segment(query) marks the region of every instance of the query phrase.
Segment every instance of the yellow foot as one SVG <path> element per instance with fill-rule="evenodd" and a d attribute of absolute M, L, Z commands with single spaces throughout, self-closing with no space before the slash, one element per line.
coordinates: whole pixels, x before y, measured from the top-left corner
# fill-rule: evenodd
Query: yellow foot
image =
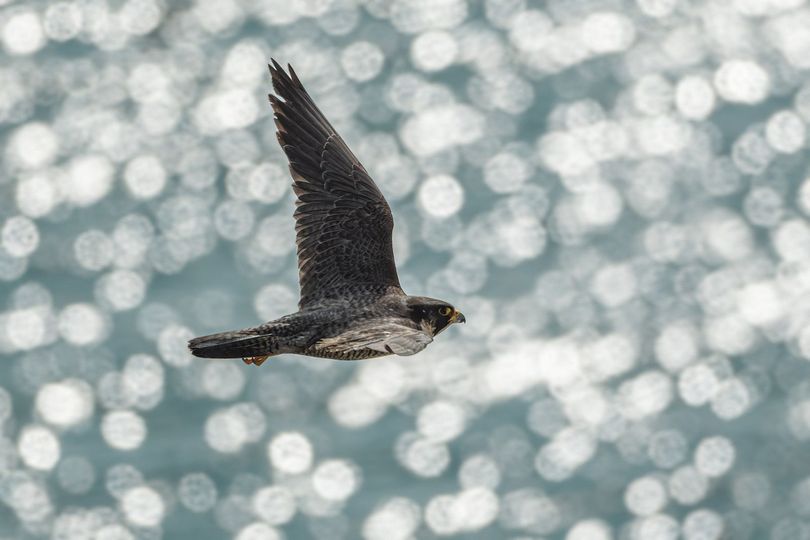
<path fill-rule="evenodd" d="M 262 365 L 266 361 L 269 356 L 255 356 L 253 357 L 247 357 L 242 359 L 245 364 L 252 364 L 258 366 Z"/>

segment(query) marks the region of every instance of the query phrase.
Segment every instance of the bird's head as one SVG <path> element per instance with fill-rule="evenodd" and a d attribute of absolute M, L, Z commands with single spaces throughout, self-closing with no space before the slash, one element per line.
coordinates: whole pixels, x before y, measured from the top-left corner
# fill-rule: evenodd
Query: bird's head
<path fill-rule="evenodd" d="M 448 303 L 444 301 L 425 297 L 410 297 L 408 301 L 408 308 L 412 319 L 425 329 L 427 329 L 435 336 L 453 323 L 465 323 L 466 320 L 463 314 Z"/>

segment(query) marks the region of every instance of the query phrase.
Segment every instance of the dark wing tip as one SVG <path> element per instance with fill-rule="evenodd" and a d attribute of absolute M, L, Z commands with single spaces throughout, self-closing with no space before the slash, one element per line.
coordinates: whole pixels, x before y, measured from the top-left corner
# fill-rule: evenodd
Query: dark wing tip
<path fill-rule="evenodd" d="M 288 63 L 287 65 L 290 78 L 295 85 L 303 90 L 303 86 L 298 77 L 291 64 Z"/>
<path fill-rule="evenodd" d="M 271 65 L 268 65 L 272 79 L 272 85 L 275 93 L 286 100 L 298 90 L 303 90 L 303 87 L 289 64 L 288 65 L 289 74 L 278 62 L 271 58 Z"/>

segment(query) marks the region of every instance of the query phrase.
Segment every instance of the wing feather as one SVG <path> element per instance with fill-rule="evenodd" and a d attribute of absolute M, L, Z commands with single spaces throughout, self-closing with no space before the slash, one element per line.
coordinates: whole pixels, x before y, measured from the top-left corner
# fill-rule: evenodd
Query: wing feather
<path fill-rule="evenodd" d="M 432 341 L 432 337 L 427 333 L 419 329 L 407 326 L 396 320 L 374 320 L 333 337 L 321 339 L 315 347 L 326 348 L 335 353 L 348 353 L 367 349 L 404 356 L 415 354 L 421 351 Z"/>
<path fill-rule="evenodd" d="M 270 68 L 275 95 L 269 96 L 275 115 L 278 141 L 287 156 L 297 199 L 295 212 L 301 297 L 299 308 L 325 298 L 337 298 L 348 292 L 384 293 L 400 287 L 393 255 L 392 238 L 393 218 L 388 204 L 377 186 L 343 140 L 314 103 L 289 65 L 287 74 L 274 59 Z"/>

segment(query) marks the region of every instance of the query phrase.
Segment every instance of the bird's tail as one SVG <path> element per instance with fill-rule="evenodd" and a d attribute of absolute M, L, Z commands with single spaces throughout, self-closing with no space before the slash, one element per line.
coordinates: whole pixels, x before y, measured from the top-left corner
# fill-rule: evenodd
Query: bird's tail
<path fill-rule="evenodd" d="M 261 333 L 256 329 L 246 329 L 248 330 L 231 331 L 194 338 L 188 344 L 192 354 L 199 357 L 210 358 L 243 358 L 263 356 L 270 356 L 278 353 L 278 340 L 271 334 Z"/>

